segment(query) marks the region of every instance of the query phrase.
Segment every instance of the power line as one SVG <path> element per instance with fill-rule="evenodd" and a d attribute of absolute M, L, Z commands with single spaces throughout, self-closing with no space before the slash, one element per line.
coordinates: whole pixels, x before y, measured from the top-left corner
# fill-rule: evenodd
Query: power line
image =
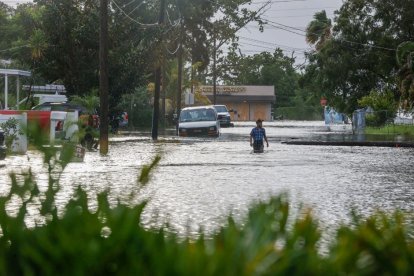
<path fill-rule="evenodd" d="M 275 51 L 273 50 L 279 49 L 284 51 L 304 54 L 306 52 L 303 50 L 296 50 L 291 48 L 291 49 L 288 48 L 284 49 L 280 47 L 273 47 L 273 48 L 261 45 L 253 44 L 245 42 L 242 42 L 242 45 L 246 45 L 256 47 Z"/>
<path fill-rule="evenodd" d="M 141 6 L 145 3 L 143 2 L 140 3 L 133 9 L 127 14 L 130 15 Z M 125 5 L 124 6 L 125 8 Z"/>
<path fill-rule="evenodd" d="M 298 28 L 286 25 L 276 22 L 270 20 L 266 18 L 262 18 L 266 21 L 274 24 L 280 25 L 280 26 L 294 30 L 297 30 L 305 33 L 307 32 L 303 30 Z"/>
<path fill-rule="evenodd" d="M 295 34 L 305 37 L 306 37 L 306 35 L 301 33 L 299 33 L 295 31 L 293 31 L 288 28 L 275 25 L 268 23 L 269 26 L 273 26 L 274 28 L 282 30 Z M 303 32 L 305 31 L 299 30 Z"/>
<path fill-rule="evenodd" d="M 175 24 L 174 22 L 173 24 L 170 18 L 168 10 L 166 8 L 166 12 L 167 18 L 169 22 L 170 26 L 175 27 L 180 23 L 180 19 L 175 20 Z"/>
<path fill-rule="evenodd" d="M 251 46 L 258 47 L 271 50 L 275 50 L 275 48 L 273 48 L 266 46 L 253 44 L 246 42 L 240 42 L 244 45 L 248 45 Z"/>
<path fill-rule="evenodd" d="M 165 48 L 170 55 L 175 55 L 177 53 L 181 46 L 181 44 L 178 44 L 177 48 L 173 51 L 170 51 L 167 46 L 166 44 Z"/>
<path fill-rule="evenodd" d="M 314 16 L 313 14 L 309 14 L 305 15 L 289 15 L 277 16 L 273 16 L 278 19 L 283 18 L 310 18 Z"/>
<path fill-rule="evenodd" d="M 270 11 L 274 12 L 283 11 L 287 11 L 294 10 L 292 11 L 307 10 L 318 10 L 333 9 L 337 9 L 337 7 L 316 7 L 312 8 L 292 8 L 282 9 L 278 9 L 272 10 L 274 9 L 267 10 Z"/>
<path fill-rule="evenodd" d="M 122 7 L 124 8 L 129 5 L 136 1 L 137 0 L 133 0 L 128 3 L 123 5 Z M 145 2 L 141 2 L 140 4 L 144 3 Z"/>
<path fill-rule="evenodd" d="M 297 48 L 284 45 L 282 45 L 265 41 L 255 39 L 251 38 L 243 37 L 244 36 L 239 36 L 239 38 L 250 41 L 259 43 L 266 44 L 271 46 L 275 46 L 281 48 L 287 48 L 299 51 L 304 51 L 309 50 L 311 49 L 301 48 Z"/>
<path fill-rule="evenodd" d="M 294 31 L 288 30 L 290 29 L 297 30 L 306 33 L 306 31 L 302 30 L 301 29 L 286 25 L 276 22 L 269 20 L 264 18 L 265 21 L 275 24 L 278 24 L 276 25 L 269 24 L 270 26 L 274 26 L 276 28 L 280 29 L 296 34 L 307 37 L 306 36 L 306 34 L 301 34 Z M 337 41 L 350 43 L 351 44 L 355 44 L 372 48 L 385 50 L 392 51 L 396 51 L 396 49 L 389 48 L 380 46 L 370 45 L 372 44 L 361 43 L 338 38 Z"/>
<path fill-rule="evenodd" d="M 308 0 L 271 0 L 267 1 L 253 2 L 250 4 L 262 4 L 270 2 L 271 3 L 281 3 L 298 2 L 305 2 Z"/>
<path fill-rule="evenodd" d="M 121 8 L 119 6 L 116 2 L 115 0 L 112 0 L 112 2 L 121 12 L 122 13 L 129 19 L 134 22 L 138 24 L 138 25 L 150 27 L 159 25 L 158 23 L 154 23 L 148 24 L 140 22 L 136 20 L 129 16 L 129 14 L 128 14 Z"/>

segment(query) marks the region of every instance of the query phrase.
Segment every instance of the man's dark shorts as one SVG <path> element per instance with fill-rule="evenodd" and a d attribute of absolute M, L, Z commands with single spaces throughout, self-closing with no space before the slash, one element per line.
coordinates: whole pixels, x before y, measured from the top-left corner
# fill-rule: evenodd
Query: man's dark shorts
<path fill-rule="evenodd" d="M 263 141 L 254 141 L 253 146 L 254 151 L 263 151 L 264 145 L 263 146 Z"/>

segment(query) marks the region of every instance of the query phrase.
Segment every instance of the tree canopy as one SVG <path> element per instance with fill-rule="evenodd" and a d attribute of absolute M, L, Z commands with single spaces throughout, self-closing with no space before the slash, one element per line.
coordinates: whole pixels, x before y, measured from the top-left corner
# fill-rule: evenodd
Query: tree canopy
<path fill-rule="evenodd" d="M 336 12 L 331 38 L 327 40 L 308 55 L 309 64 L 305 69 L 305 74 L 301 82 L 305 86 L 314 90 L 313 92 L 327 97 L 330 104 L 345 112 L 350 113 L 358 107 L 358 99 L 369 94 L 373 90 L 381 91 L 385 89 L 390 89 L 398 100 L 401 95 L 397 82 L 397 73 L 399 69 L 395 56 L 397 47 L 404 41 L 414 41 L 414 2 L 410 0 L 400 0 L 396 1 L 388 0 L 381 1 L 371 0 L 349 0 L 344 2 L 340 10 Z M 319 26 L 325 21 L 318 16 L 308 26 Z M 312 28 L 307 28 L 309 38 L 317 34 Z"/>
<path fill-rule="evenodd" d="M 159 1 L 142 1 L 117 0 L 111 1 L 109 27 L 110 44 L 109 49 L 110 95 L 113 101 L 119 101 L 122 94 L 132 94 L 138 87 L 145 86 L 153 80 L 153 73 L 155 66 L 160 63 L 165 52 L 167 61 L 175 58 L 176 49 L 181 43 L 188 54 L 187 58 L 192 64 L 197 63 L 200 72 L 206 69 L 210 61 L 213 32 L 219 33 L 220 39 L 230 39 L 235 37 L 235 31 L 248 21 L 257 20 L 257 13 L 240 6 L 250 3 L 252 0 L 219 0 L 215 1 L 203 0 L 187 0 L 167 1 L 166 22 L 162 25 L 156 24 L 159 11 Z M 5 39 L 0 42 L 1 47 L 0 58 L 11 58 L 15 65 L 30 70 L 43 78 L 46 83 L 61 83 L 66 86 L 69 96 L 87 94 L 98 86 L 99 18 L 99 2 L 90 0 L 36 0 L 31 4 L 19 5 L 14 9 L 2 3 L 0 7 L 0 33 Z M 219 12 L 222 16 L 221 20 L 213 21 Z M 177 40 L 183 30 L 184 34 L 181 41 Z M 164 41 L 161 46 L 158 42 L 162 35 Z"/>

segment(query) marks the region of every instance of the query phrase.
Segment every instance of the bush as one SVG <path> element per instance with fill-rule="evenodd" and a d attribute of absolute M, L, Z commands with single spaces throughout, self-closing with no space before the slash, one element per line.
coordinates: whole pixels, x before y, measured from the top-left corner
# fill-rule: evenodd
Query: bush
<path fill-rule="evenodd" d="M 305 107 L 301 108 L 295 107 L 280 107 L 275 110 L 275 114 L 274 117 L 275 119 L 280 118 L 287 120 L 323 120 L 323 112 L 322 108 L 318 107 Z"/>
<path fill-rule="evenodd" d="M 19 127 L 19 122 L 18 120 L 14 118 L 10 118 L 5 122 L 0 124 L 0 129 L 3 129 L 4 133 L 5 140 L 5 144 L 7 148 L 8 151 L 11 152 L 13 143 L 18 139 L 18 135 L 19 135 L 23 134 Z"/>
<path fill-rule="evenodd" d="M 135 206 L 119 203 L 111 208 L 106 192 L 98 196 L 96 210 L 90 210 L 88 197 L 80 187 L 61 213 L 57 211 L 54 198 L 59 189 L 59 174 L 55 173 L 59 166 L 63 170 L 70 159 L 68 155 L 56 160 L 56 152 L 49 148 L 41 148 L 41 139 L 36 143 L 43 152 L 50 174 L 48 190 L 40 192 L 30 171 L 21 184 L 15 174 L 11 174 L 11 188 L 9 194 L 0 198 L 0 224 L 2 231 L 0 238 L 0 275 L 232 275 L 329 275 L 334 274 L 353 275 L 413 275 L 414 245 L 411 225 L 400 212 L 390 215 L 379 213 L 367 219 L 354 217 L 353 227 L 343 226 L 337 231 L 337 238 L 326 255 L 319 254 L 320 231 L 310 212 L 301 212 L 302 216 L 291 218 L 287 196 L 274 197 L 267 202 L 255 204 L 248 213 L 243 225 L 236 223 L 231 216 L 220 230 L 206 238 L 201 232 L 198 238 L 180 239 L 166 227 L 158 229 L 146 229 L 140 223 L 140 218 L 145 207 L 145 202 Z M 143 168 L 137 184 L 137 190 L 148 182 L 152 170 L 159 160 L 158 156 L 152 164 Z M 25 222 L 30 207 L 32 211 L 36 205 L 39 210 L 38 217 L 42 222 L 33 227 L 28 227 Z M 18 213 L 13 214 L 6 209 L 10 201 L 21 201 Z"/>
<path fill-rule="evenodd" d="M 362 98 L 358 101 L 358 104 L 363 107 L 371 107 L 373 110 L 373 112 L 367 114 L 366 121 L 367 126 L 375 126 L 377 127 L 385 125 L 387 121 L 394 119 L 397 109 L 397 105 L 394 99 L 394 95 L 392 91 L 388 90 L 381 92 L 375 91 L 371 91 L 369 95 Z"/>
<path fill-rule="evenodd" d="M 153 109 L 150 103 L 150 96 L 148 92 L 146 87 L 137 88 L 133 94 L 124 94 L 116 108 L 117 110 L 121 111 L 125 111 L 128 113 L 129 121 L 128 123 L 130 127 L 150 127 L 152 123 L 152 111 Z"/>

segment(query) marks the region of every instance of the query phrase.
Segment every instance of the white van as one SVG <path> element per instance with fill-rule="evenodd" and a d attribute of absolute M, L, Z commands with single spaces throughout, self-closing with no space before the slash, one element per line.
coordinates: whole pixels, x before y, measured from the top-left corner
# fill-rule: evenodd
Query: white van
<path fill-rule="evenodd" d="M 199 106 L 197 107 L 189 107 L 182 109 L 180 115 L 178 123 L 178 135 L 183 137 L 188 136 L 195 136 L 218 137 L 220 134 L 220 121 L 219 123 L 216 110 L 211 106 Z"/>

